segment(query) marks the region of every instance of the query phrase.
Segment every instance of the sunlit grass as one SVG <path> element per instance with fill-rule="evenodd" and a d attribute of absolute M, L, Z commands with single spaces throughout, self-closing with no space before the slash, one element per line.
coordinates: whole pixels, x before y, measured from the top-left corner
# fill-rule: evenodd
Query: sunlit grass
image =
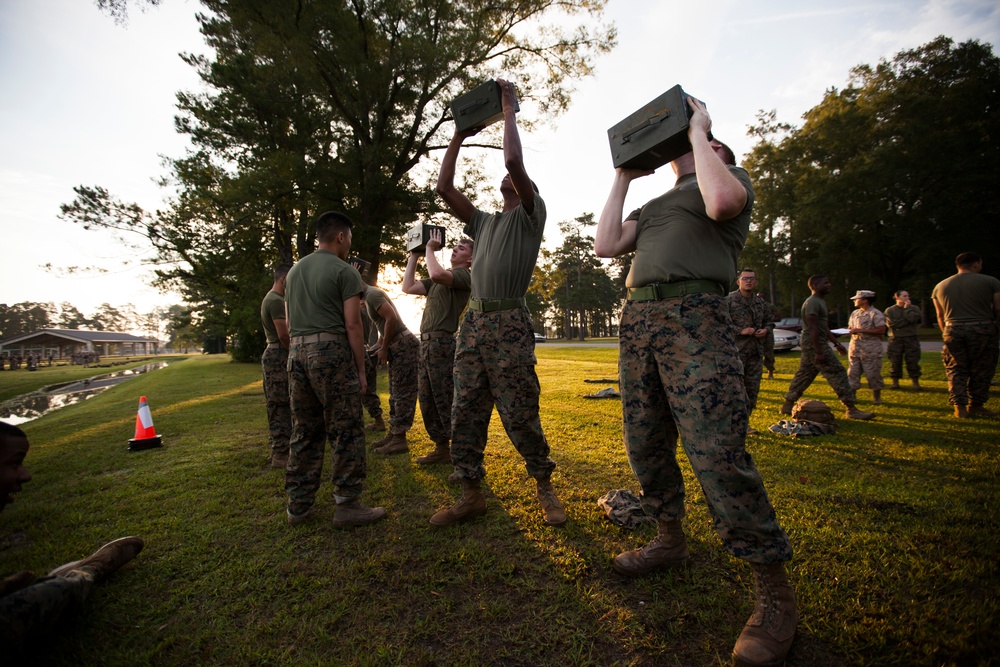
<path fill-rule="evenodd" d="M 553 478 L 571 520 L 560 530 L 545 526 L 522 462 L 494 414 L 486 457 L 488 513 L 470 524 L 435 530 L 426 520 L 459 496 L 445 466 L 419 467 L 411 459 L 432 446 L 419 423 L 410 433 L 411 454 L 386 458 L 370 455 L 365 503 L 387 506 L 390 518 L 376 526 L 347 532 L 330 529 L 334 501 L 325 478 L 313 520 L 292 528 L 285 523 L 283 474 L 267 467 L 265 411 L 257 364 L 232 364 L 223 356 L 193 358 L 124 383 L 102 395 L 24 425 L 33 444 L 27 462 L 35 478 L 0 516 L 0 573 L 29 567 L 40 573 L 124 534 L 140 534 L 148 546 L 133 564 L 95 588 L 84 613 L 39 649 L 38 664 L 176 665 L 203 664 L 488 665 L 700 665 L 724 663 L 752 607 L 750 570 L 723 551 L 686 460 L 690 567 L 630 582 L 609 569 L 610 556 L 648 541 L 653 528 L 623 532 L 604 519 L 595 500 L 611 488 L 638 489 L 621 445 L 620 402 L 580 398 L 605 386 L 582 380 L 616 377 L 616 349 L 538 345 L 543 422 L 558 467 Z M 954 420 L 950 415 L 938 354 L 924 356 L 926 392 L 884 392 L 875 423 L 840 421 L 836 436 L 798 440 L 764 433 L 747 441 L 796 552 L 790 572 L 800 600 L 801 622 L 789 665 L 988 664 L 993 658 L 997 620 L 998 493 L 1000 420 Z M 795 353 L 778 357 L 779 380 L 763 383 L 760 404 L 750 423 L 761 431 L 773 422 L 799 356 Z M 139 395 L 147 395 L 164 448 L 128 454 Z M 840 411 L 832 392 L 821 378 L 807 393 Z M 385 376 L 378 378 L 385 405 Z"/>

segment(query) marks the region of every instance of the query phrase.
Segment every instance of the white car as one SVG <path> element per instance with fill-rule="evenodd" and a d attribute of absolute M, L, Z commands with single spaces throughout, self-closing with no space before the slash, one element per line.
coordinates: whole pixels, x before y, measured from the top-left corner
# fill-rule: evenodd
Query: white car
<path fill-rule="evenodd" d="M 774 351 L 786 351 L 791 350 L 799 345 L 799 334 L 793 331 L 775 328 L 773 332 L 774 336 Z"/>
<path fill-rule="evenodd" d="M 534 339 L 536 343 L 545 342 L 546 342 L 547 339 L 545 335 L 535 332 L 534 335 Z"/>

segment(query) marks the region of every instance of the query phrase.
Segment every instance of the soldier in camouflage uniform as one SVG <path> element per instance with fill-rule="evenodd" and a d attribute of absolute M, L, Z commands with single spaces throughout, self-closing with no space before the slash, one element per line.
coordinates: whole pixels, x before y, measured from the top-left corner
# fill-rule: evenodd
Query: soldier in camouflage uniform
<path fill-rule="evenodd" d="M 364 293 L 365 307 L 380 336 L 376 346 L 376 365 L 389 364 L 389 431 L 386 436 L 372 443 L 375 452 L 386 455 L 408 451 L 407 433 L 413 424 L 418 393 L 418 382 L 417 373 L 421 342 L 406 328 L 392 302 L 383 290 L 365 284 Z"/>
<path fill-rule="evenodd" d="M 474 243 L 471 239 L 462 239 L 455 245 L 450 258 L 451 269 L 445 270 L 437 260 L 436 252 L 441 246 L 441 232 L 433 229 L 425 252 L 414 249 L 410 254 L 404 276 L 402 288 L 405 293 L 427 296 L 420 327 L 419 400 L 425 428 L 436 447 L 433 451 L 415 460 L 422 465 L 450 461 L 451 416 L 454 390 L 453 374 L 455 351 L 455 335 L 459 319 L 465 308 L 471 294 L 471 265 Z M 416 281 L 416 268 L 419 257 L 424 253 L 430 278 Z"/>
<path fill-rule="evenodd" d="M 292 424 L 289 396 L 287 367 L 289 340 L 284 301 L 285 281 L 291 265 L 280 265 L 274 269 L 274 281 L 271 289 L 261 302 L 261 319 L 266 338 L 267 346 L 261 358 L 264 391 L 267 410 L 270 447 L 270 465 L 274 468 L 285 468 L 287 464 Z"/>
<path fill-rule="evenodd" d="M 134 558 L 143 549 L 143 540 L 134 536 L 119 539 L 105 545 L 89 557 L 58 567 L 45 576 L 36 577 L 33 572 L 25 570 L 0 579 L 0 664 L 32 664 L 37 657 L 33 653 L 39 643 L 47 640 L 53 631 L 65 618 L 81 610 L 94 585 Z M 0 421 L 0 511 L 13 500 L 13 494 L 18 493 L 23 485 L 32 479 L 23 462 L 29 448 L 27 437 L 18 427 Z"/>
<path fill-rule="evenodd" d="M 891 364 L 891 389 L 899 390 L 899 381 L 902 377 L 902 366 L 905 358 L 907 370 L 915 390 L 920 391 L 919 378 L 921 374 L 920 362 L 921 348 L 918 336 L 918 326 L 922 320 L 919 309 L 912 305 L 909 293 L 905 290 L 899 290 L 894 293 L 895 305 L 889 307 L 884 313 L 889 336 L 887 355 Z"/>
<path fill-rule="evenodd" d="M 334 527 L 360 526 L 382 519 L 386 513 L 382 507 L 368 508 L 359 501 L 366 476 L 366 455 L 361 396 L 366 389 L 363 334 L 360 312 L 360 296 L 364 286 L 358 272 L 346 262 L 351 245 L 353 222 L 343 213 L 325 212 L 316 221 L 317 250 L 301 258 L 288 274 L 286 281 L 286 303 L 290 336 L 289 375 L 293 427 L 285 487 L 288 496 L 287 519 L 292 526 L 306 520 L 312 511 L 321 478 L 326 440 L 330 442 L 333 454 L 333 479 L 336 508 L 332 523 Z"/>
<path fill-rule="evenodd" d="M 985 408 L 989 395 L 989 388 L 997 367 L 1000 339 L 997 320 L 1000 315 L 1000 279 L 982 274 L 982 259 L 977 253 L 965 252 L 956 257 L 957 273 L 941 282 L 934 288 L 932 295 L 943 340 L 942 356 L 949 388 L 949 401 L 954 407 L 956 417 L 963 418 L 970 416 L 990 416 L 996 413 Z"/>
<path fill-rule="evenodd" d="M 860 290 L 851 298 L 857 309 L 850 314 L 848 325 L 851 335 L 848 376 L 852 388 L 856 393 L 861 385 L 861 376 L 863 372 L 873 393 L 873 404 L 881 404 L 881 391 L 884 385 L 881 373 L 882 359 L 882 337 L 886 332 L 885 315 L 872 305 L 876 293 L 868 290 Z"/>
<path fill-rule="evenodd" d="M 769 318 L 770 326 L 764 340 L 763 363 L 768 372 L 766 379 L 770 380 L 774 380 L 775 364 L 775 352 L 774 347 L 775 343 L 774 332 L 774 323 L 778 321 L 781 317 L 780 313 L 774 304 L 770 303 L 765 300 L 769 309 Z M 758 297 L 764 298 L 763 293 L 758 293 Z"/>
<path fill-rule="evenodd" d="M 766 337 L 773 328 L 769 305 L 753 292 L 757 282 L 755 271 L 751 269 L 742 269 L 739 274 L 738 283 L 739 289 L 730 293 L 726 299 L 735 334 L 735 338 L 743 368 L 742 376 L 747 395 L 747 405 L 748 417 L 755 409 L 762 376 L 762 362 Z M 756 429 L 748 428 L 748 435 L 757 433 Z"/>
<path fill-rule="evenodd" d="M 367 388 L 362 397 L 362 402 L 365 409 L 374 421 L 365 427 L 368 431 L 382 432 L 386 431 L 386 427 L 377 388 L 377 353 L 368 349 L 377 342 L 377 331 L 371 319 L 368 315 L 363 292 L 360 311 L 363 328 L 363 339 L 366 350 L 365 359 L 365 373 Z M 368 268 L 368 262 L 356 257 L 352 257 L 347 261 L 359 271 L 363 281 L 367 280 Z"/>
<path fill-rule="evenodd" d="M 494 404 L 514 446 L 524 459 L 529 475 L 536 480 L 536 492 L 547 525 L 565 524 L 566 514 L 549 479 L 556 464 L 549 458 L 549 445 L 543 433 L 539 415 L 540 388 L 535 370 L 534 339 L 530 315 L 524 301 L 541 244 L 546 217 L 545 204 L 525 170 L 516 120 L 516 99 L 513 84 L 500 79 L 504 125 L 503 153 L 508 174 L 501 180 L 500 189 L 504 204 L 502 212 L 491 214 L 477 209 L 454 185 L 455 166 L 463 140 L 479 130 L 456 131 L 443 158 L 436 189 L 455 216 L 465 223 L 465 234 L 476 241 L 472 267 L 472 293 L 456 344 L 451 459 L 463 486 L 463 496 L 454 506 L 440 511 L 431 517 L 431 524 L 442 527 L 466 520 L 487 511 L 480 483 L 486 472 L 482 464 Z"/>
<path fill-rule="evenodd" d="M 783 567 L 793 554 L 787 534 L 779 525 L 760 476 L 746 447 L 747 399 L 724 286 L 734 282 L 736 262 L 747 238 L 754 195 L 747 171 L 734 166 L 733 152 L 710 136 L 711 121 L 702 103 L 690 98 L 691 115 L 688 134 L 693 150 L 671 163 L 677 178 L 674 188 L 623 218 L 624 205 L 631 181 L 652 172 L 619 168 L 600 219 L 595 239 L 595 252 L 602 258 L 636 252 L 626 283 L 630 291 L 620 319 L 619 375 L 623 410 L 623 435 L 630 463 L 641 485 L 643 510 L 658 521 L 659 535 L 646 546 L 615 556 L 612 567 L 630 577 L 683 563 L 689 556 L 681 521 L 685 513 L 683 477 L 675 456 L 678 436 L 701 486 L 724 547 L 734 556 L 749 562 L 754 572 L 759 610 L 747 623 L 733 650 L 736 659 L 753 664 L 780 664 L 791 646 L 797 621 L 795 597 Z"/>
<path fill-rule="evenodd" d="M 803 394 L 818 374 L 822 373 L 846 408 L 846 418 L 865 420 L 874 418 L 875 414 L 857 409 L 855 391 L 842 364 L 830 348 L 829 343 L 833 343 L 836 350 L 842 356 L 846 354 L 846 350 L 829 331 L 829 315 L 824 298 L 830 291 L 832 286 L 828 277 L 815 274 L 807 280 L 812 295 L 804 301 L 801 308 L 803 328 L 800 334 L 801 355 L 799 368 L 792 380 L 783 405 L 780 409 L 781 414 L 790 415 L 795 403 Z"/>

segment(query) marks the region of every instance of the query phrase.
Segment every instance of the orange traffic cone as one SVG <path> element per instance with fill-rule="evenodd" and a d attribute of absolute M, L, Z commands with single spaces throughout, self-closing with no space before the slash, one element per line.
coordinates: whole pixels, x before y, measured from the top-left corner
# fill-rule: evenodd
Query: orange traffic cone
<path fill-rule="evenodd" d="M 138 451 L 162 446 L 162 441 L 161 436 L 157 435 L 154 428 L 150 410 L 148 406 L 146 396 L 141 396 L 136 420 L 135 433 L 135 437 L 129 440 L 129 452 Z"/>

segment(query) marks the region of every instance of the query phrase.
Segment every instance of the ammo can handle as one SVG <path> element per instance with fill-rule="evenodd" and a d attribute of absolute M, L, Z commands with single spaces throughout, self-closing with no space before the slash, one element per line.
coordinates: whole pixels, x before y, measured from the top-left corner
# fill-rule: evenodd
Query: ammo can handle
<path fill-rule="evenodd" d="M 458 109 L 459 115 L 463 115 L 470 110 L 484 105 L 489 102 L 489 98 L 480 98 L 471 101 L 467 103 Z"/>
<path fill-rule="evenodd" d="M 661 122 L 670 116 L 670 108 L 665 108 L 647 118 L 644 122 L 624 132 L 622 135 L 621 143 L 625 143 L 629 142 L 631 136 L 635 134 L 641 130 L 660 122 Z"/>

